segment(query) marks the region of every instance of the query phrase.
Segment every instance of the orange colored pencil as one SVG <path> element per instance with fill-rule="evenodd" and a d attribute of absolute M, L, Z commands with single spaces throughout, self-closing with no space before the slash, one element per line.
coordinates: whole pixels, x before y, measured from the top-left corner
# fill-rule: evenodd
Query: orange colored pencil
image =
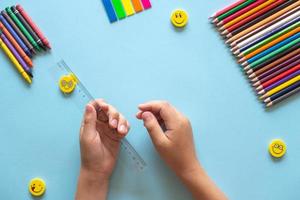
<path fill-rule="evenodd" d="M 11 43 L 15 48 L 16 50 L 28 65 L 31 67 L 33 66 L 32 60 L 31 60 L 20 46 L 18 43 L 6 28 L 0 21 L 0 29 Z"/>
<path fill-rule="evenodd" d="M 275 2 L 277 0 L 271 0 L 267 1 L 247 12 L 240 16 L 225 24 L 223 27 L 225 29 L 233 25 L 250 16 L 253 14 L 254 14 L 262 9 Z"/>
<path fill-rule="evenodd" d="M 284 9 L 274 14 L 258 23 L 241 32 L 236 35 L 231 37 L 227 42 L 230 43 L 238 39 L 256 29 L 257 29 L 265 24 L 274 20 L 282 15 L 287 12 L 295 8 L 300 6 L 300 1 L 297 1 L 293 4 L 292 4 Z"/>
<path fill-rule="evenodd" d="M 242 58 L 241 61 L 247 60 L 267 49 L 288 38 L 289 37 L 299 32 L 300 31 L 300 27 L 297 28 L 287 33 L 276 39 L 265 45 L 250 53 Z"/>

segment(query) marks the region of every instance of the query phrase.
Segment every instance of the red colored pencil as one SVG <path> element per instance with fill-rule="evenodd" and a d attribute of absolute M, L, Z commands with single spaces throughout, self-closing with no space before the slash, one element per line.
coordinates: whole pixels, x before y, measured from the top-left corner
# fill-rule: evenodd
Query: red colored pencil
<path fill-rule="evenodd" d="M 49 41 L 47 39 L 37 26 L 30 17 L 21 6 L 22 5 L 17 5 L 16 7 L 17 9 L 28 23 L 31 27 L 41 40 L 44 45 L 48 48 L 51 49 L 51 47 Z"/>
<path fill-rule="evenodd" d="M 252 15 L 231 26 L 225 30 L 222 34 L 227 34 L 238 28 L 254 19 L 273 9 L 279 5 L 283 3 L 288 0 L 279 0 L 270 5 L 266 7 Z"/>
<path fill-rule="evenodd" d="M 299 70 L 300 70 L 300 64 L 297 65 L 289 70 L 288 70 L 277 76 L 262 84 L 261 84 L 263 88 L 265 88 L 278 81 L 291 74 Z"/>
<path fill-rule="evenodd" d="M 214 18 L 223 14 L 236 7 L 245 2 L 247 0 L 242 0 L 238 1 L 235 3 L 229 6 L 228 6 L 222 10 L 219 11 L 212 15 L 211 18 Z"/>
<path fill-rule="evenodd" d="M 258 0 L 258 1 L 244 8 L 230 16 L 229 16 L 223 20 L 218 23 L 217 26 L 220 26 L 229 22 L 242 15 L 256 7 L 265 2 L 267 0 Z"/>

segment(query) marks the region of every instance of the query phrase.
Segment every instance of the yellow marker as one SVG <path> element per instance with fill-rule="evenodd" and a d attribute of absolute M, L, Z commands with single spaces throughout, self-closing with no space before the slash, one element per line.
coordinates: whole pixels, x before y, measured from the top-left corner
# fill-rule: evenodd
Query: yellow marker
<path fill-rule="evenodd" d="M 46 189 L 46 185 L 44 181 L 42 179 L 38 178 L 35 178 L 31 180 L 29 184 L 29 192 L 34 196 L 40 196 L 44 194 Z"/>
<path fill-rule="evenodd" d="M 273 157 L 277 158 L 281 158 L 286 152 L 286 145 L 283 140 L 279 139 L 274 139 L 274 141 L 273 139 L 269 145 L 269 152 Z"/>
<path fill-rule="evenodd" d="M 59 83 L 59 87 L 62 92 L 68 94 L 72 93 L 74 91 L 77 84 L 78 80 L 74 74 L 68 74 L 70 75 L 65 75 L 60 78 Z"/>
<path fill-rule="evenodd" d="M 263 94 L 263 98 L 268 97 L 266 96 L 270 96 L 284 89 L 297 82 L 300 81 L 300 75 L 297 76 L 292 79 L 291 79 L 288 81 L 276 87 L 268 92 L 264 95 Z"/>
<path fill-rule="evenodd" d="M 9 58 L 14 65 L 18 71 L 26 81 L 30 84 L 32 83 L 32 81 L 28 74 L 26 73 L 15 57 L 8 48 L 1 38 L 0 39 L 0 45 L 2 49 Z"/>
<path fill-rule="evenodd" d="M 127 16 L 131 16 L 131 15 L 135 14 L 134 8 L 133 7 L 131 3 L 131 0 L 121 0 L 125 11 Z"/>
<path fill-rule="evenodd" d="M 185 26 L 188 22 L 188 16 L 186 12 L 187 11 L 185 11 L 181 9 L 178 9 L 174 11 L 173 12 L 171 16 L 171 20 L 172 24 L 176 27 L 179 27 L 180 28 Z"/>

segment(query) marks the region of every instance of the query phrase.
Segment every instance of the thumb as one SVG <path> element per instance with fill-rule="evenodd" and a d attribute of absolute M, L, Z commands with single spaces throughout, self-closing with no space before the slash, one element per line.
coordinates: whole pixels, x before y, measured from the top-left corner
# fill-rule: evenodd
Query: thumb
<path fill-rule="evenodd" d="M 146 128 L 154 144 L 158 144 L 162 143 L 167 139 L 155 116 L 150 112 L 146 112 L 148 111 L 144 112 L 143 112 L 141 116 L 143 121 L 144 121 L 144 125 Z"/>
<path fill-rule="evenodd" d="M 81 131 L 81 136 L 86 137 L 90 137 L 88 138 L 95 136 L 96 133 L 97 135 L 96 128 L 97 118 L 97 114 L 95 108 L 91 105 L 88 104 L 86 107 L 86 108 L 82 124 Z"/>

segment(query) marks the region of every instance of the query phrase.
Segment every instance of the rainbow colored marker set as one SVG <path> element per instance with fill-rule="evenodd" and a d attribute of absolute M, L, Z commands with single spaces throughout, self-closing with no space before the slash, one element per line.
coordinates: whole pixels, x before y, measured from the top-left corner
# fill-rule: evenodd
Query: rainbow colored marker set
<path fill-rule="evenodd" d="M 144 10 L 151 8 L 151 4 L 150 0 L 102 0 L 103 4 L 110 22 L 112 23 L 125 18 L 129 16 L 133 15 L 136 13 L 142 12 Z"/>
<path fill-rule="evenodd" d="M 33 79 L 32 70 L 33 64 L 32 59 L 37 53 L 43 50 L 51 49 L 49 42 L 34 22 L 20 4 L 15 6 L 7 7 L 5 10 L 1 11 L 0 18 L 0 46 L 1 48 L 24 79 L 24 80 L 30 84 L 32 83 L 32 77 Z"/>
<path fill-rule="evenodd" d="M 212 21 L 241 66 L 259 98 L 267 108 L 277 104 L 290 97 L 300 92 L 300 0 L 240 0 L 235 3 L 214 14 L 211 18 Z"/>

